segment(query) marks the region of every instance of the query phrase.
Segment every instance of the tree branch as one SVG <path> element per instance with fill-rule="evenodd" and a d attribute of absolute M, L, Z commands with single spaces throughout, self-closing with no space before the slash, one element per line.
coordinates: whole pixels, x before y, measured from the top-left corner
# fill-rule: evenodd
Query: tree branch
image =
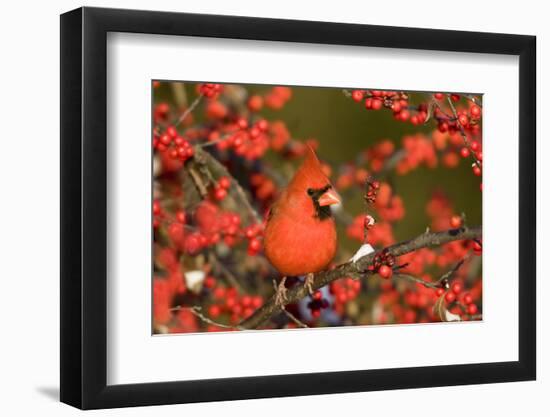
<path fill-rule="evenodd" d="M 422 248 L 435 246 L 458 240 L 466 240 L 476 238 L 480 238 L 482 234 L 481 226 L 470 228 L 453 229 L 436 233 L 430 232 L 425 233 L 411 240 L 398 243 L 388 247 L 389 253 L 394 256 L 400 256 Z M 361 258 L 355 263 L 350 262 L 340 265 L 333 270 L 320 272 L 315 275 L 312 287 L 314 291 L 338 279 L 345 277 L 350 277 L 359 278 L 364 275 L 370 265 L 372 265 L 376 252 L 373 252 Z M 275 296 L 274 294 L 265 304 L 249 317 L 241 322 L 239 326 L 246 329 L 255 329 L 261 326 L 271 317 L 282 310 L 281 306 L 277 305 Z M 295 302 L 308 295 L 308 289 L 304 286 L 296 286 L 288 290 L 285 305 Z"/>
<path fill-rule="evenodd" d="M 225 176 L 230 179 L 232 187 L 231 190 L 235 192 L 248 212 L 250 218 L 257 223 L 261 223 L 262 219 L 253 207 L 244 191 L 238 182 L 227 169 L 227 168 L 209 153 L 203 150 L 199 147 L 195 147 L 195 158 L 199 164 L 202 162 L 210 166 L 217 175 L 221 176 Z"/>
<path fill-rule="evenodd" d="M 246 330 L 240 326 L 236 326 L 226 325 L 222 323 L 217 322 L 209 318 L 202 313 L 202 308 L 199 306 L 186 307 L 180 306 L 176 306 L 171 309 L 171 311 L 187 310 L 197 317 L 205 323 L 213 325 L 222 328 L 229 329 Z"/>
<path fill-rule="evenodd" d="M 184 112 L 178 119 L 174 124 L 174 127 L 176 127 L 186 119 L 189 114 L 191 114 L 194 109 L 198 106 L 204 96 L 201 93 L 193 102 Z"/>
<path fill-rule="evenodd" d="M 470 141 L 469 141 L 462 125 L 458 119 L 458 114 L 456 109 L 449 94 L 447 96 L 447 100 L 455 119 L 456 119 L 456 124 L 463 140 L 464 144 L 469 151 L 472 158 L 474 162 L 477 167 L 481 168 L 480 161 L 477 159 L 476 154 L 472 148 Z"/>
<path fill-rule="evenodd" d="M 299 327 L 302 328 L 308 328 L 308 326 L 291 313 L 284 307 L 282 307 L 282 312 L 292 321 Z M 276 280 L 273 280 L 273 287 L 276 293 L 278 291 Z"/>

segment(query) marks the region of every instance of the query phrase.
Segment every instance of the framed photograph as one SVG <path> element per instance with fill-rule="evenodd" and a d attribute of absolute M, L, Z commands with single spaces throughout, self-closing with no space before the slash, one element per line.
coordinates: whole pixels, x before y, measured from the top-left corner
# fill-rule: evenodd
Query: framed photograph
<path fill-rule="evenodd" d="M 533 380 L 536 374 L 535 259 L 536 237 L 535 38 L 531 36 L 129 10 L 82 8 L 61 15 L 61 402 L 87 409 Z"/>

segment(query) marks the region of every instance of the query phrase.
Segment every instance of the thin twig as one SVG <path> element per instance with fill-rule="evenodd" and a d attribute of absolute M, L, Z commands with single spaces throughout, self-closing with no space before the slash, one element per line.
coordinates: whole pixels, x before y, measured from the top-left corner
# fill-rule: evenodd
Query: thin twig
<path fill-rule="evenodd" d="M 186 307 L 182 306 L 176 306 L 171 309 L 171 311 L 189 310 L 193 314 L 206 323 L 217 326 L 221 328 L 242 330 L 246 329 L 238 325 L 236 326 L 226 325 L 215 321 L 207 317 L 201 312 L 203 309 L 199 306 Z"/>
<path fill-rule="evenodd" d="M 244 291 L 243 287 L 238 281 L 234 274 L 220 261 L 214 253 L 210 252 L 209 255 L 209 262 L 222 273 L 228 282 L 230 286 L 235 287 L 239 292 L 243 293 Z"/>
<path fill-rule="evenodd" d="M 436 289 L 440 288 L 440 285 L 420 279 L 411 275 L 400 273 L 394 274 L 395 277 L 400 278 L 404 278 L 412 282 L 414 282 L 422 285 L 428 288 Z"/>
<path fill-rule="evenodd" d="M 226 134 L 214 140 L 206 142 L 196 145 L 196 147 L 203 148 L 204 148 L 216 145 L 229 139 L 236 133 L 239 131 L 235 131 Z"/>
<path fill-rule="evenodd" d="M 302 322 L 291 313 L 285 308 L 282 309 L 282 310 L 285 315 L 291 320 L 299 327 L 304 328 L 308 328 L 309 326 Z"/>
<path fill-rule="evenodd" d="M 432 99 L 432 103 L 443 115 L 449 119 L 451 119 L 456 118 L 456 114 L 455 116 L 449 115 L 435 99 Z"/>
<path fill-rule="evenodd" d="M 452 277 L 464 263 L 471 255 L 471 253 L 469 253 L 462 259 L 458 262 L 457 262 L 453 268 L 444 274 L 439 278 L 437 282 L 440 283 L 447 281 L 452 278 Z"/>
<path fill-rule="evenodd" d="M 174 124 L 174 127 L 176 127 L 186 119 L 187 117 L 198 105 L 201 101 L 203 96 L 201 93 L 193 102 L 184 112 Z"/>

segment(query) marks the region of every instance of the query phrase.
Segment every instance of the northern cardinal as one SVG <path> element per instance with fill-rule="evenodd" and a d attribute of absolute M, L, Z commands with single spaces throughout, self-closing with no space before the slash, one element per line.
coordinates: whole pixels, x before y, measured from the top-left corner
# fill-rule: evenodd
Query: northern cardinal
<path fill-rule="evenodd" d="M 286 297 L 285 281 L 287 276 L 297 276 L 306 275 L 306 285 L 311 293 L 313 274 L 326 268 L 335 256 L 337 245 L 337 236 L 335 222 L 331 213 L 331 205 L 340 203 L 340 198 L 333 188 L 329 180 L 322 170 L 320 162 L 312 149 L 308 145 L 305 159 L 286 188 L 282 192 L 269 211 L 264 237 L 264 245 L 265 255 L 271 263 L 283 276 L 277 294 L 277 299 L 280 304 Z"/>

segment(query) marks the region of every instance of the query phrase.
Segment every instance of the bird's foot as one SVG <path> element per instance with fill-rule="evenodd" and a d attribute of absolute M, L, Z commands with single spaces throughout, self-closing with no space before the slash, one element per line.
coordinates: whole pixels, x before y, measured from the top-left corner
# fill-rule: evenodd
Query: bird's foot
<path fill-rule="evenodd" d="M 285 285 L 286 279 L 286 277 L 283 277 L 277 287 L 275 297 L 275 302 L 277 306 L 284 307 L 288 299 L 287 298 L 287 290 Z"/>
<path fill-rule="evenodd" d="M 314 292 L 312 286 L 314 282 L 314 274 L 312 273 L 308 273 L 306 276 L 305 280 L 304 285 L 307 289 L 310 296 L 312 296 Z"/>

